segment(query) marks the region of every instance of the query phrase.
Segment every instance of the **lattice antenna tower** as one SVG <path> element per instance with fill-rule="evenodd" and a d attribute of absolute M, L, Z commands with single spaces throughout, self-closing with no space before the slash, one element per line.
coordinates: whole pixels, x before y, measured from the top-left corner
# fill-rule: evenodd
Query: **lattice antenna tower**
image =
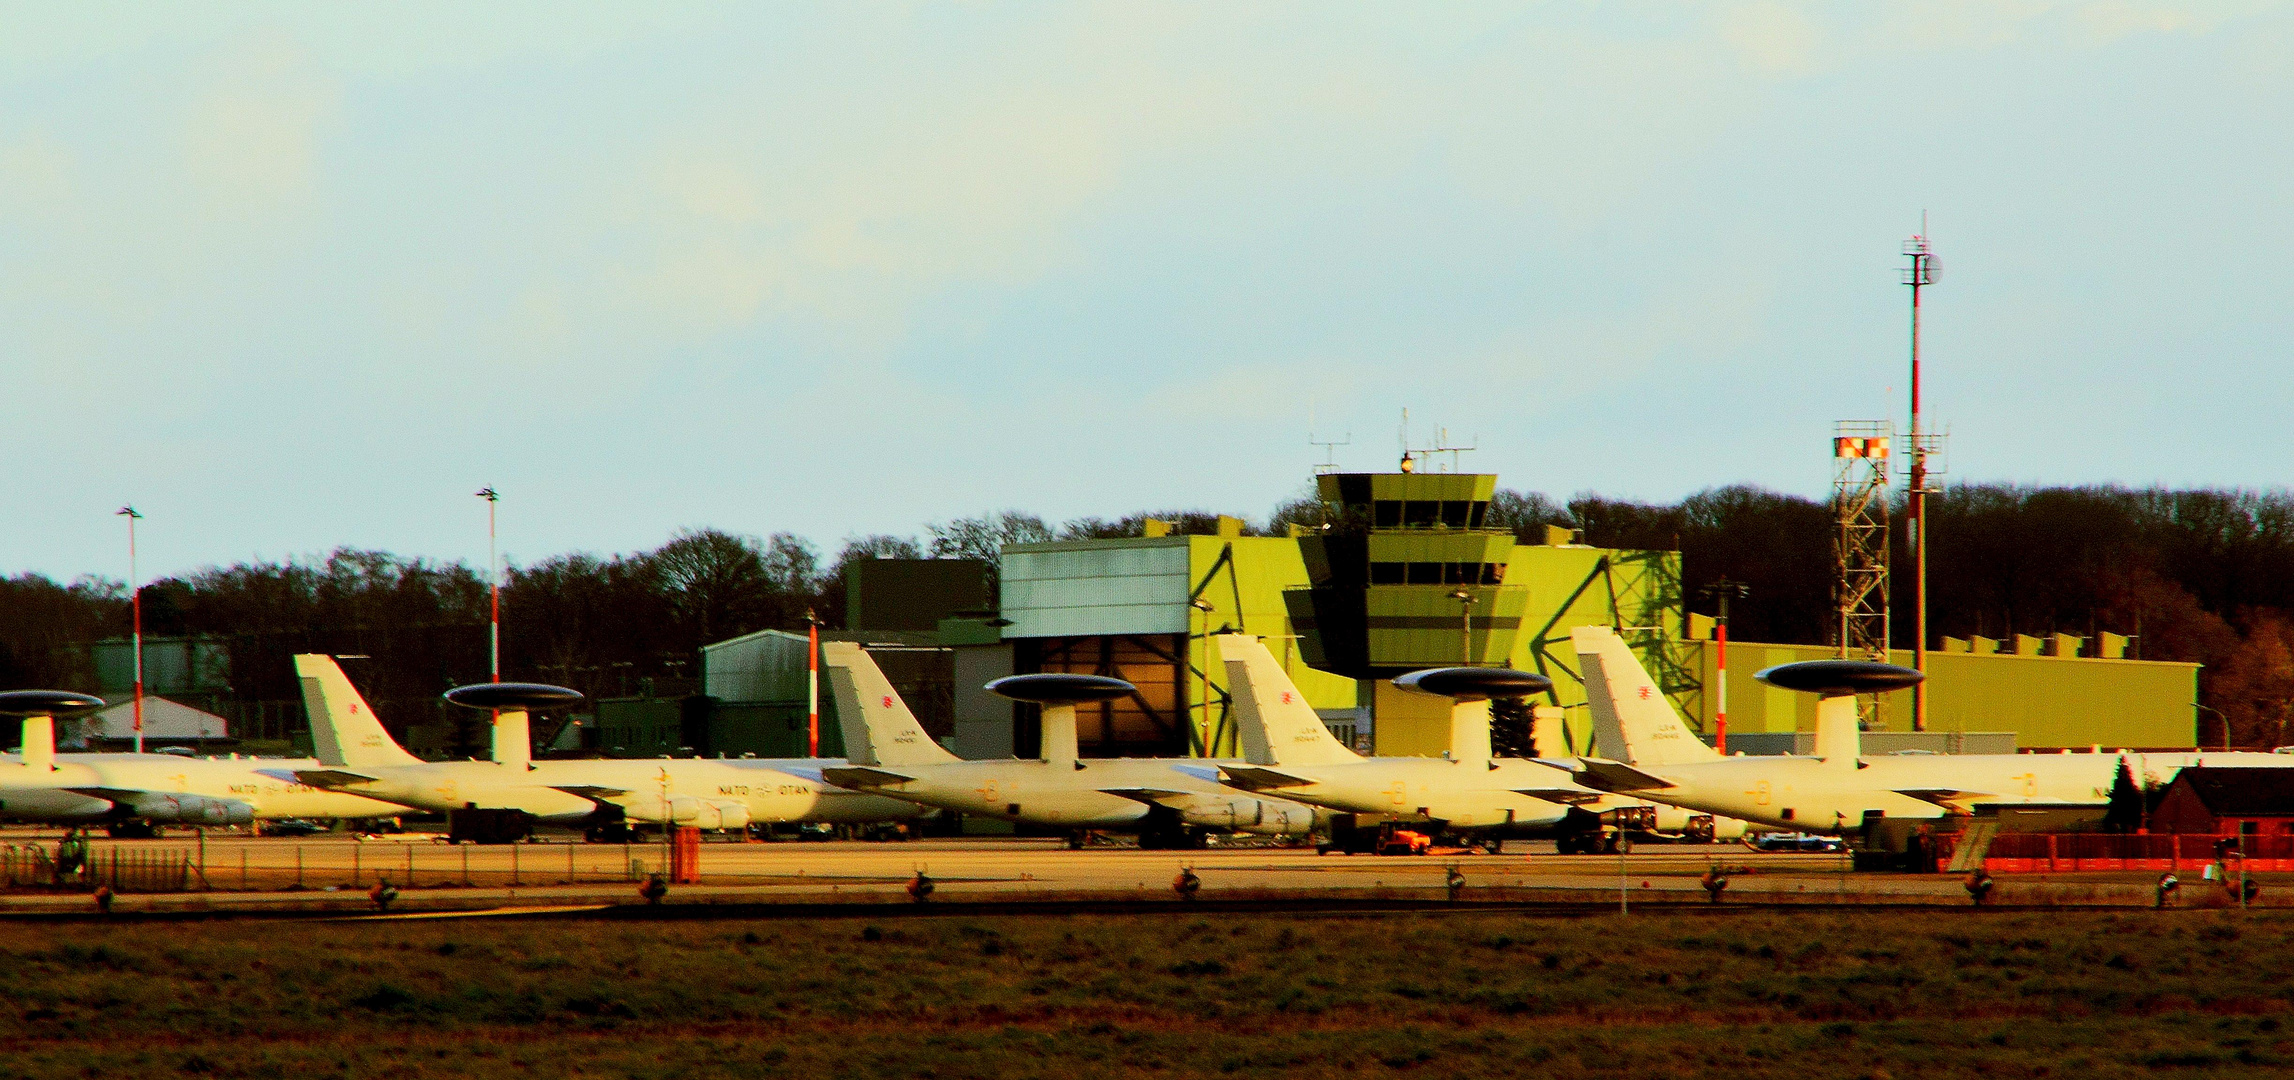
<path fill-rule="evenodd" d="M 1835 584 L 1835 648 L 1837 657 L 1886 661 L 1890 639 L 1890 589 L 1889 460 L 1893 429 L 1889 421 L 1844 421 L 1836 423 L 1834 440 Z"/>

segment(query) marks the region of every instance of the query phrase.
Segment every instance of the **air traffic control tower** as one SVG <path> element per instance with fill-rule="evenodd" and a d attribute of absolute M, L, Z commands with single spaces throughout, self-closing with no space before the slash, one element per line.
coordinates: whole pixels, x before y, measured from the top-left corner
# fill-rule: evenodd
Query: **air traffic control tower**
<path fill-rule="evenodd" d="M 1495 475 L 1344 473 L 1318 476 L 1317 486 L 1329 518 L 1298 539 L 1310 584 L 1286 590 L 1285 603 L 1308 664 L 1359 680 L 1385 679 L 1432 666 L 1504 664 L 1511 656 L 1527 608 L 1528 588 L 1505 583 L 1515 537 L 1511 532 L 1482 527 L 1496 484 Z"/>
<path fill-rule="evenodd" d="M 1681 673 L 1670 671 L 1669 630 L 1678 623 L 1679 570 L 1677 553 L 1600 549 L 1576 544 L 1568 529 L 1549 529 L 1543 545 L 1519 543 L 1514 532 L 1484 522 L 1498 479 L 1489 473 L 1325 473 L 1316 480 L 1326 519 L 1298 538 L 1309 581 L 1285 591 L 1286 606 L 1305 661 L 1317 669 L 1357 680 L 1356 712 L 1379 753 L 1435 755 L 1447 750 L 1446 702 L 1397 690 L 1389 680 L 1412 670 L 1453 665 L 1506 666 L 1544 673 L 1571 689 L 1577 685 L 1568 629 L 1585 623 L 1646 628 L 1637 643 L 1669 692 L 1688 692 Z"/>

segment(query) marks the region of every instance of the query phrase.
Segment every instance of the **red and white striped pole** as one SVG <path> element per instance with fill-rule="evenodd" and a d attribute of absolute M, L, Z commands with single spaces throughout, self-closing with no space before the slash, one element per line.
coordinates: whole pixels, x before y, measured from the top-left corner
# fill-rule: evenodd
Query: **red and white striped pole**
<path fill-rule="evenodd" d="M 818 686 L 819 664 L 819 621 L 814 610 L 809 608 L 806 617 L 808 625 L 808 757 L 819 758 L 819 705 Z"/>
<path fill-rule="evenodd" d="M 1721 601 L 1723 615 L 1716 620 L 1718 680 L 1718 689 L 1715 731 L 1715 748 L 1722 755 L 1726 756 L 1727 718 L 1727 622 L 1725 614 L 1727 600 L 1724 595 Z"/>
<path fill-rule="evenodd" d="M 141 644 L 140 597 L 140 579 L 137 567 L 135 523 L 143 517 L 131 504 L 117 511 L 117 516 L 127 516 L 130 556 L 130 571 L 133 655 L 133 721 L 134 751 L 140 755 L 144 750 L 144 734 L 143 711 L 144 683 Z"/>
<path fill-rule="evenodd" d="M 1716 663 L 1718 684 L 1715 714 L 1715 749 L 1723 755 L 1727 753 L 1727 638 L 1730 598 L 1745 596 L 1750 589 L 1744 584 L 1723 578 L 1704 588 L 1704 592 L 1717 598 L 1718 609 L 1715 624 L 1717 647 Z"/>

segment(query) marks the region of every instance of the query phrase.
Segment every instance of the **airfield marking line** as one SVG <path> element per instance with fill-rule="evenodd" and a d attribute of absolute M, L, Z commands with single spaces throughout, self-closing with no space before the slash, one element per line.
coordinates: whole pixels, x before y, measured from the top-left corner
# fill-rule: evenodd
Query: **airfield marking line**
<path fill-rule="evenodd" d="M 513 916 L 541 914 L 572 914 L 602 910 L 629 905 L 605 904 L 585 905 L 537 905 L 483 909 L 369 914 L 315 919 L 324 922 L 355 922 L 457 919 Z"/>

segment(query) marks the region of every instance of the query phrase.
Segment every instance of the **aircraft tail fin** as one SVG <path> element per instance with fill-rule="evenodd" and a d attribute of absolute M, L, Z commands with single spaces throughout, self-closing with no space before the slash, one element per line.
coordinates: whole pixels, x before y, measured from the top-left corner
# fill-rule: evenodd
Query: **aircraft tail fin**
<path fill-rule="evenodd" d="M 420 763 L 392 739 L 361 694 L 355 688 L 332 656 L 321 654 L 297 654 L 294 659 L 310 720 L 315 754 L 322 764 L 332 766 L 371 767 Z"/>
<path fill-rule="evenodd" d="M 1359 760 L 1358 755 L 1338 741 L 1259 638 L 1240 634 L 1225 634 L 1216 636 L 1228 676 L 1246 760 L 1255 765 L 1302 765 L 1331 764 Z"/>
<path fill-rule="evenodd" d="M 821 661 L 835 695 L 838 722 L 845 741 L 847 761 L 862 766 L 896 766 L 948 763 L 961 760 L 929 737 L 873 659 L 855 642 L 821 642 Z"/>
<path fill-rule="evenodd" d="M 1595 728 L 1596 748 L 1602 755 L 1635 765 L 1659 765 L 1718 759 L 1721 755 L 1691 732 L 1621 637 L 1609 627 L 1587 626 L 1572 629 L 1572 639 L 1579 658 Z"/>

